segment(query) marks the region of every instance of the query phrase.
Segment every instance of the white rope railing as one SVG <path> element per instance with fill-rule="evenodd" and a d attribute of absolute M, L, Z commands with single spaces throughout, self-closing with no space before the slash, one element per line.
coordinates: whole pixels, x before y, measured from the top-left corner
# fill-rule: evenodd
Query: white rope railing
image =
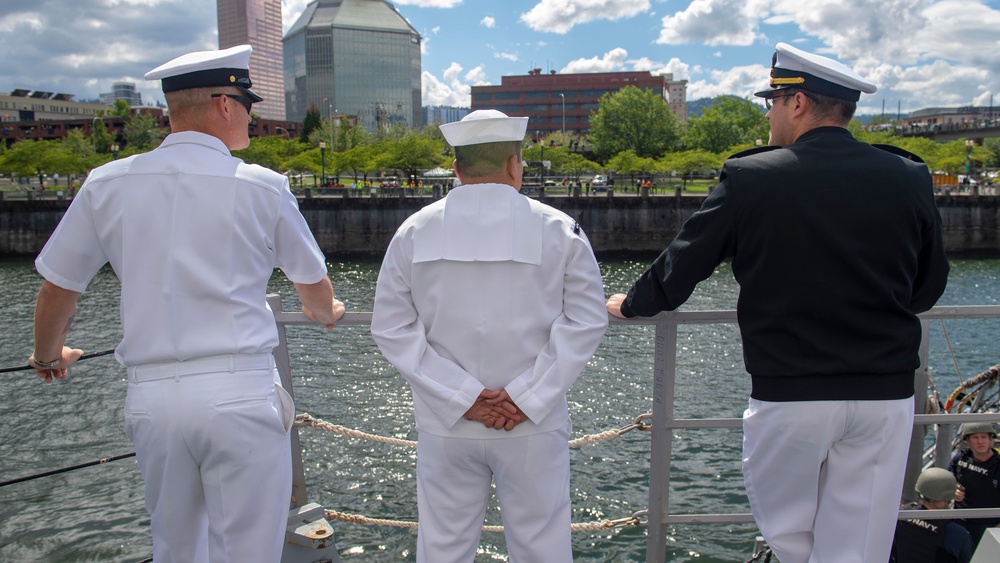
<path fill-rule="evenodd" d="M 347 437 L 413 448 L 417 447 L 417 441 L 394 438 L 376 435 L 348 428 L 315 418 L 306 412 L 296 416 L 295 425 L 299 427 L 311 427 Z M 637 416 L 634 423 L 621 428 L 585 436 L 569 441 L 569 447 L 575 447 L 594 444 L 618 438 L 628 432 L 633 430 L 650 431 L 652 427 L 649 421 L 652 415 L 647 413 Z"/>
<path fill-rule="evenodd" d="M 598 531 L 624 527 L 642 527 L 646 525 L 641 519 L 648 512 L 644 510 L 635 513 L 630 517 L 612 520 L 604 520 L 586 523 L 576 523 L 570 525 L 573 533 Z M 372 518 L 360 515 L 350 514 L 332 510 L 325 510 L 326 519 L 359 524 L 409 528 L 418 529 L 418 522 Z M 504 531 L 504 527 L 495 525 L 483 525 L 481 531 L 499 533 Z"/>
<path fill-rule="evenodd" d="M 407 440 L 376 435 L 348 428 L 315 418 L 306 412 L 296 416 L 294 424 L 298 427 L 311 427 L 347 437 L 414 448 L 417 446 L 417 441 Z M 589 445 L 618 438 L 632 430 L 650 431 L 652 427 L 651 422 L 651 412 L 637 416 L 632 424 L 620 428 L 586 436 L 569 441 L 569 447 Z M 418 522 L 384 519 L 345 513 L 333 510 L 325 510 L 326 519 L 358 524 L 410 528 L 418 528 Z M 597 531 L 629 526 L 646 526 L 640 519 L 648 512 L 644 510 L 635 513 L 630 517 L 612 520 L 604 520 L 587 523 L 575 523 L 570 526 L 573 533 Z M 481 528 L 485 532 L 504 532 L 503 526 L 485 525 Z"/>

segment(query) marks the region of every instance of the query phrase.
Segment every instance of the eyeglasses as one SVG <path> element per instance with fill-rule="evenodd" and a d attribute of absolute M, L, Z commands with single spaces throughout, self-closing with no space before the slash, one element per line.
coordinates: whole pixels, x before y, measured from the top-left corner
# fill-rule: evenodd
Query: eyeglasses
<path fill-rule="evenodd" d="M 803 94 L 803 95 L 811 100 L 815 101 L 816 100 L 805 91 L 796 91 L 791 93 L 782 95 L 773 96 L 769 98 L 765 98 L 765 105 L 767 110 L 771 110 L 773 106 L 773 100 L 780 98 L 791 97 L 799 93 Z"/>
<path fill-rule="evenodd" d="M 246 108 L 248 115 L 251 111 L 253 101 L 250 97 L 238 95 L 228 94 L 224 94 L 220 93 L 218 94 L 212 94 L 211 97 L 214 98 L 225 96 L 235 100 L 242 104 Z"/>

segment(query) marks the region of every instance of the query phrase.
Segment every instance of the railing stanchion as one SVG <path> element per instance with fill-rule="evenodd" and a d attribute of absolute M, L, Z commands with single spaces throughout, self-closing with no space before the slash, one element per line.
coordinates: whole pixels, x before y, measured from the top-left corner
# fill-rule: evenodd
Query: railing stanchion
<path fill-rule="evenodd" d="M 292 494 L 289 508 L 295 509 L 305 506 L 308 502 L 298 429 L 293 425 L 290 431 L 292 466 Z M 277 321 L 279 343 L 273 352 L 276 365 L 280 375 L 282 387 L 287 391 L 294 401 L 294 393 L 292 383 L 286 335 L 286 327 L 284 323 Z M 267 302 L 276 318 L 282 313 L 282 308 L 280 295 L 274 294 L 267 294 Z"/>
<path fill-rule="evenodd" d="M 666 560 L 666 525 L 664 519 L 669 513 L 669 492 L 672 446 L 672 423 L 674 419 L 674 407 L 673 402 L 676 377 L 676 355 L 677 323 L 672 320 L 672 313 L 666 313 L 667 320 L 657 322 L 655 336 L 653 401 L 652 413 L 651 459 L 650 464 L 647 545 L 647 563 L 661 563 Z"/>

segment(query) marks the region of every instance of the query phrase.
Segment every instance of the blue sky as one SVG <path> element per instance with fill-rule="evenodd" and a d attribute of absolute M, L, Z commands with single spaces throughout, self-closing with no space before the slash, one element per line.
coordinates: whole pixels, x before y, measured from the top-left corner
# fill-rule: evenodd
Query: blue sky
<path fill-rule="evenodd" d="M 688 79 L 688 99 L 728 94 L 747 96 L 766 83 L 771 54 L 779 40 L 842 60 L 879 86 L 877 94 L 862 97 L 860 113 L 907 111 L 928 107 L 990 104 L 991 96 L 1000 92 L 1000 0 L 542 0 L 397 0 L 394 4 L 423 37 L 423 105 L 469 105 L 469 87 L 478 84 L 499 84 L 502 75 L 524 74 L 533 67 L 562 73 L 637 70 L 672 73 L 676 79 Z M 162 99 L 157 85 L 141 79 L 144 72 L 184 52 L 217 48 L 215 0 L 3 0 L 0 4 L 0 52 L 5 53 L 0 91 L 24 88 L 76 94 L 78 98 L 94 98 L 117 80 L 135 81 L 147 101 Z M 309 0 L 282 0 L 285 29 L 295 22 Z"/>

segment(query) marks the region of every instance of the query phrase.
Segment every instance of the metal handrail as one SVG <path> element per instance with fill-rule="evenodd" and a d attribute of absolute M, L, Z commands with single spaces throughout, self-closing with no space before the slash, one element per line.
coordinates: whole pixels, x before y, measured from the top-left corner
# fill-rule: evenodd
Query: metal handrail
<path fill-rule="evenodd" d="M 672 514 L 670 510 L 669 491 L 673 429 L 719 429 L 742 428 L 742 418 L 675 418 L 674 413 L 674 391 L 676 380 L 677 329 L 680 325 L 731 324 L 737 322 L 736 311 L 732 310 L 667 311 L 650 318 L 611 319 L 611 325 L 655 325 L 655 338 L 651 445 L 646 559 L 648 563 L 660 563 L 666 559 L 667 524 L 754 523 L 750 513 L 694 513 Z M 920 315 L 922 331 L 920 350 L 920 366 L 915 372 L 915 390 L 927 389 L 929 374 L 927 364 L 929 350 L 928 333 L 931 320 L 951 319 L 1000 318 L 1000 306 L 941 306 Z M 280 296 L 273 294 L 267 297 L 279 330 L 279 346 L 273 351 L 283 386 L 293 395 L 285 326 L 315 324 L 299 312 L 282 311 Z M 914 399 L 914 426 L 939 424 L 937 440 L 945 439 L 952 423 L 976 421 L 1000 422 L 1000 413 L 923 414 L 925 396 L 919 392 Z M 983 509 L 958 509 L 934 511 L 900 510 L 899 518 L 941 519 L 946 518 L 1000 516 L 1000 508 Z M 292 427 L 293 481 L 292 508 L 300 507 L 308 502 L 297 428 Z M 917 477 L 922 468 L 922 437 L 916 432 L 912 439 L 903 491 L 912 491 Z M 370 326 L 372 313 L 346 313 L 337 325 L 344 326 Z M 939 466 L 948 462 L 938 454 L 935 464 Z"/>
<path fill-rule="evenodd" d="M 669 501 L 670 459 L 673 437 L 672 428 L 740 428 L 743 420 L 736 418 L 689 419 L 675 418 L 673 401 L 676 378 L 676 356 L 677 326 L 684 324 L 736 323 L 737 319 L 735 310 L 721 311 L 679 311 L 665 312 L 650 318 L 619 321 L 614 324 L 651 324 L 656 326 L 654 364 L 653 413 L 647 543 L 647 563 L 658 563 L 666 560 L 667 525 L 695 523 L 753 523 L 752 515 L 745 513 L 719 514 L 671 514 Z M 935 308 L 921 315 L 922 337 L 920 347 L 920 366 L 915 372 L 915 389 L 926 390 L 928 382 L 929 328 L 931 320 L 962 318 L 1000 318 L 1000 306 L 944 306 Z M 914 397 L 914 425 L 945 424 L 972 421 L 1000 421 L 1000 413 L 923 414 L 925 397 L 922 391 Z M 918 432 L 912 437 L 903 491 L 911 491 L 922 468 L 922 439 Z M 964 516 L 1000 516 L 1000 508 L 934 511 L 933 518 L 952 518 Z M 917 511 L 901 510 L 899 518 L 915 518 Z M 920 517 L 927 517 L 929 511 L 920 511 Z"/>

